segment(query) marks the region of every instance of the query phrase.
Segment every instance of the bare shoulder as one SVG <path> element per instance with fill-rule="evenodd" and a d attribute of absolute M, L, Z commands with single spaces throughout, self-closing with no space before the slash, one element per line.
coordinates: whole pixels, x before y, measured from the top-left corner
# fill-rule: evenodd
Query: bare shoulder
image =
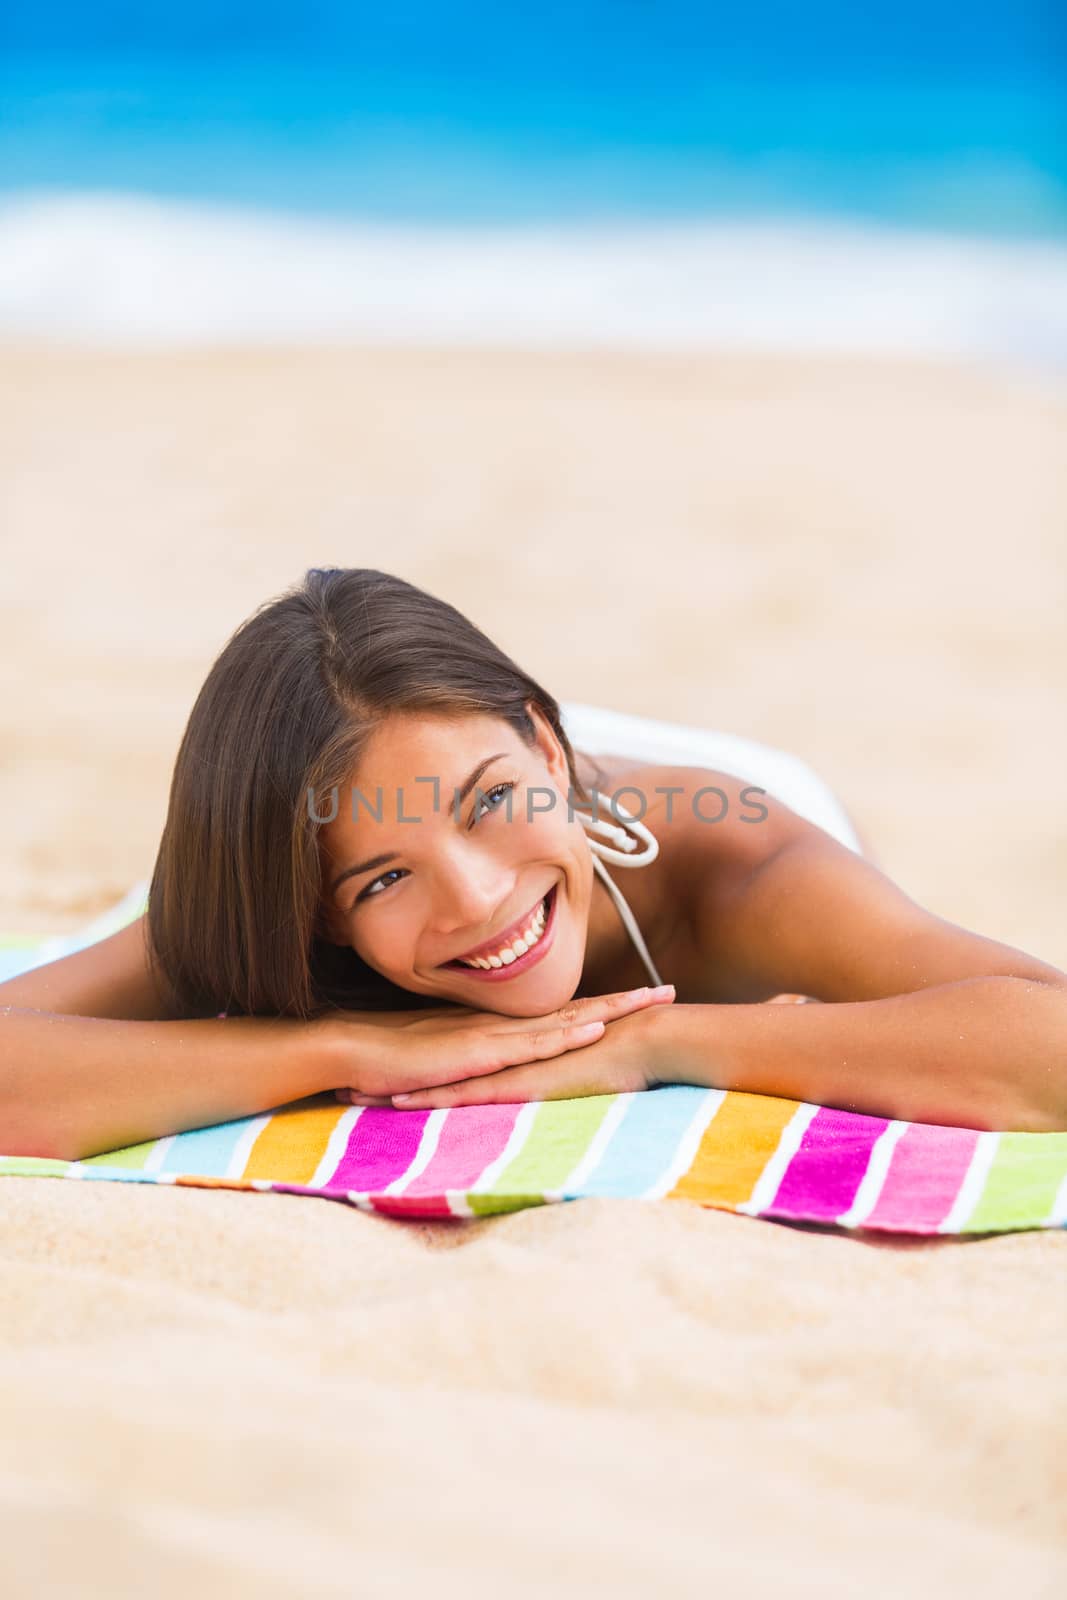
<path fill-rule="evenodd" d="M 117 1020 L 167 1020 L 179 1016 L 171 989 L 151 951 L 146 914 L 114 933 L 84 948 L 34 968 L 0 984 L 0 1005 Z"/>
<path fill-rule="evenodd" d="M 660 859 L 634 878 L 652 880 L 643 891 L 654 915 L 674 917 L 674 932 L 668 935 L 659 922 L 656 932 L 671 959 L 663 965 L 678 986 L 680 1001 L 713 1003 L 753 1003 L 792 993 L 828 1002 L 874 1000 L 980 976 L 1008 976 L 1067 990 L 1067 974 L 1030 954 L 954 924 L 920 905 L 868 856 L 853 850 L 745 778 L 703 768 L 630 763 L 609 765 L 610 789 L 627 809 L 644 818 L 661 843 Z"/>

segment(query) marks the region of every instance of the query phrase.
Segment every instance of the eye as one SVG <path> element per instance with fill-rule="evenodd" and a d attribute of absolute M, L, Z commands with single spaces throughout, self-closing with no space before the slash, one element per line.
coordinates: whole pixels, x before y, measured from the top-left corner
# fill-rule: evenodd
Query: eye
<path fill-rule="evenodd" d="M 393 886 L 386 879 L 396 880 L 396 875 L 405 875 L 405 869 L 388 869 L 390 870 L 371 881 L 356 897 L 349 909 L 354 910 L 355 906 L 367 899 L 377 897 Z M 494 797 L 502 796 L 516 787 L 515 781 L 507 781 L 496 785 L 479 797 L 479 801 L 485 801 L 487 813 L 500 808 Z M 476 808 L 471 820 L 471 825 L 479 819 L 481 814 Z M 379 889 L 378 885 L 385 886 Z"/>
<path fill-rule="evenodd" d="M 479 803 L 483 800 L 487 802 L 491 800 L 493 796 L 513 790 L 516 786 L 514 782 L 508 781 L 496 785 L 479 798 Z M 481 814 L 476 808 L 471 820 L 472 824 L 478 820 Z M 498 809 L 498 805 L 486 806 L 489 811 Z"/>
<path fill-rule="evenodd" d="M 394 874 L 401 873 L 404 869 L 388 869 L 390 870 L 371 881 L 356 897 L 353 903 L 352 909 L 362 901 L 373 896 L 376 885 L 385 883 L 386 878 L 391 878 Z M 386 883 L 384 888 L 388 889 L 391 885 Z M 385 892 L 382 890 L 377 893 Z"/>

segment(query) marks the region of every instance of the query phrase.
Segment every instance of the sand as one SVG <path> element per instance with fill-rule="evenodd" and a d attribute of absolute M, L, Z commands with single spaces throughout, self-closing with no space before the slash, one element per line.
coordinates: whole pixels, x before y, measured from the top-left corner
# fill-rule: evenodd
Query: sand
<path fill-rule="evenodd" d="M 934 911 L 1067 968 L 1064 702 L 1067 581 L 1067 387 L 1052 377 L 885 359 L 423 350 L 83 352 L 20 347 L 0 359 L 0 628 L 0 925 L 29 933 L 75 928 L 150 871 L 178 737 L 209 663 L 239 620 L 314 564 L 376 565 L 403 574 L 463 608 L 558 696 L 744 733 L 799 753 L 833 784 L 888 873 Z M 19 1594 L 408 1595 L 468 1596 L 477 1584 L 514 1594 L 957 1595 L 1053 1595 L 1067 1580 L 1063 1234 L 962 1241 L 870 1241 L 666 1203 L 586 1201 L 470 1223 L 400 1224 L 314 1198 L 0 1178 L 0 1500 L 5 1567 Z"/>

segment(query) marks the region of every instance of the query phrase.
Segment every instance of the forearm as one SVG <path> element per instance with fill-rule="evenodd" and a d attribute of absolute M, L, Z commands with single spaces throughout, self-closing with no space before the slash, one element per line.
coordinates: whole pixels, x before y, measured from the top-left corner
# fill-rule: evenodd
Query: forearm
<path fill-rule="evenodd" d="M 968 979 L 878 1000 L 795 1006 L 775 1005 L 671 1006 L 678 1070 L 669 1081 L 780 1096 L 878 1116 L 981 1129 L 1047 1131 L 1067 1128 L 1067 990 L 1017 978 L 992 976 Z"/>
<path fill-rule="evenodd" d="M 331 1068 L 316 1027 L 288 1018 L 250 1017 L 153 1022 L 122 1021 L 13 1008 L 0 1008 L 0 1153 L 74 1160 L 193 1128 L 253 1115 L 330 1087 Z"/>

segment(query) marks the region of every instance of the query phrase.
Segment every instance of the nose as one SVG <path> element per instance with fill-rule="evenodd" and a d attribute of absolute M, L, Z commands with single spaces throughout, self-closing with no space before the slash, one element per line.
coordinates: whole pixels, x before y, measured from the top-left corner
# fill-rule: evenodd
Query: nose
<path fill-rule="evenodd" d="M 469 850 L 440 859 L 435 881 L 433 926 L 437 933 L 451 936 L 466 930 L 471 931 L 471 943 L 477 942 L 481 934 L 497 921 L 502 910 L 515 902 L 516 878 L 513 870 L 479 850 Z"/>

